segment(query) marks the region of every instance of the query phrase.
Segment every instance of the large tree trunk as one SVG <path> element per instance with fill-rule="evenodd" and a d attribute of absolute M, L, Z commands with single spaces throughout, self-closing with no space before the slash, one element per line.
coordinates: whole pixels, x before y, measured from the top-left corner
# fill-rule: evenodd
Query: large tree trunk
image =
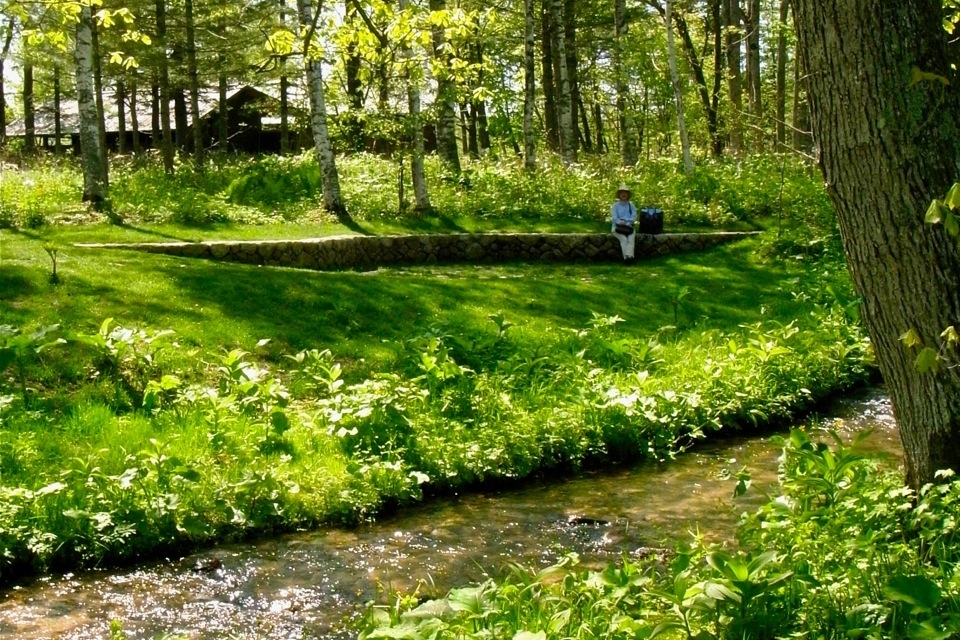
<path fill-rule="evenodd" d="M 415 63 L 412 48 L 409 40 L 405 40 L 403 46 L 403 56 L 406 66 L 408 106 L 412 141 L 411 174 L 414 190 L 415 210 L 421 212 L 430 211 L 431 205 L 425 176 L 424 157 L 424 135 L 422 123 L 420 89 L 415 79 L 412 67 Z M 406 12 L 408 5 L 408 0 L 399 0 L 401 12 Z"/>
<path fill-rule="evenodd" d="M 782 150 L 785 143 L 785 129 L 786 81 L 786 61 L 787 55 L 786 36 L 787 22 L 789 14 L 789 0 L 780 0 L 777 45 L 776 80 L 776 139 L 778 150 Z"/>
<path fill-rule="evenodd" d="M 93 16 L 90 6 L 82 5 L 78 18 L 75 42 L 76 82 L 79 118 L 79 131 L 81 151 L 81 163 L 84 181 L 83 200 L 91 203 L 95 209 L 100 210 L 104 205 L 107 195 L 107 185 L 101 157 L 98 117 L 94 88 Z"/>
<path fill-rule="evenodd" d="M 638 154 L 635 136 L 636 132 L 627 99 L 628 95 L 628 88 L 623 67 L 624 35 L 626 31 L 626 0 L 615 0 L 615 39 L 613 55 L 615 80 L 616 84 L 616 108 L 620 122 L 621 144 L 621 162 L 623 166 L 635 166 L 638 160 Z"/>
<path fill-rule="evenodd" d="M 31 62 L 23 65 L 22 74 L 22 104 L 24 115 L 24 152 L 28 154 L 33 154 L 36 150 L 35 123 L 34 75 L 34 68 Z"/>
<path fill-rule="evenodd" d="M 202 169 L 204 164 L 204 146 L 203 125 L 199 108 L 199 76 L 196 47 L 195 24 L 193 6 L 193 0 L 185 0 L 185 21 L 186 51 L 190 101 L 190 108 L 192 116 L 192 136 L 194 160 L 196 169 Z"/>
<path fill-rule="evenodd" d="M 437 93 L 436 97 L 437 113 L 437 135 L 438 153 L 441 159 L 458 175 L 461 171 L 460 160 L 456 137 L 456 126 L 457 120 L 455 87 L 449 71 L 449 55 L 445 50 L 444 28 L 436 24 L 432 29 L 432 40 L 435 56 L 440 62 L 440 70 L 437 75 Z M 446 11 L 446 0 L 429 0 L 429 7 L 431 11 Z"/>
<path fill-rule="evenodd" d="M 943 366 L 936 371 L 918 372 L 914 354 L 897 338 L 912 328 L 927 345 L 937 345 L 941 331 L 960 321 L 960 243 L 941 228 L 925 224 L 924 215 L 932 198 L 942 197 L 955 180 L 960 153 L 960 98 L 954 86 L 956 76 L 949 66 L 947 35 L 941 28 L 941 0 L 894 2 L 886 0 L 793 0 L 800 50 L 806 62 L 811 119 L 827 189 L 835 207 L 852 276 L 863 303 L 863 314 L 898 422 L 905 453 L 907 481 L 914 488 L 933 481 L 938 469 L 960 470 L 960 368 Z M 951 80 L 947 89 L 934 78 L 916 80 L 916 69 Z"/>
<path fill-rule="evenodd" d="M 166 0 L 156 0 L 155 5 L 156 27 L 156 49 L 158 53 L 159 65 L 158 81 L 159 87 L 159 108 L 161 137 L 160 141 L 163 164 L 165 172 L 169 174 L 174 172 L 174 151 L 170 117 L 170 102 L 171 96 L 169 74 L 169 64 L 166 49 Z"/>
<path fill-rule="evenodd" d="M 525 24 L 524 67 L 524 106 L 523 127 L 524 149 L 524 166 L 527 171 L 533 171 L 536 167 L 536 145 L 534 131 L 534 112 L 536 95 L 535 74 L 535 59 L 534 0 L 524 0 Z"/>
<path fill-rule="evenodd" d="M 321 64 L 320 60 L 311 56 L 311 46 L 320 12 L 318 8 L 314 14 L 311 0 L 297 0 L 301 28 L 307 30 L 303 45 L 303 50 L 309 94 L 312 127 L 323 187 L 324 208 L 339 217 L 346 215 L 346 208 L 342 198 L 339 182 L 339 178 L 332 146 L 329 139 Z"/>
<path fill-rule="evenodd" d="M 741 117 L 743 109 L 742 100 L 741 49 L 742 42 L 741 13 L 739 0 L 723 0 L 723 22 L 725 33 L 725 48 L 726 54 L 728 91 L 731 107 L 728 119 L 729 136 L 731 152 L 738 154 L 743 150 L 743 141 Z"/>
<path fill-rule="evenodd" d="M 672 23 L 672 0 L 665 0 L 665 14 L 666 36 L 668 52 L 668 61 L 674 93 L 678 126 L 684 163 L 684 168 L 686 175 L 692 175 L 694 168 L 690 148 L 690 144 L 685 122 L 683 103 L 683 94 L 677 66 Z"/>
<path fill-rule="evenodd" d="M 714 138 L 712 151 L 715 158 L 722 156 L 725 145 L 725 141 L 719 133 L 721 127 L 720 114 L 720 100 L 723 75 L 721 71 L 723 67 L 723 25 L 721 17 L 721 0 L 709 0 L 710 22 L 713 28 L 714 76 L 711 94 L 711 109 L 717 119 L 718 135 Z"/>
<path fill-rule="evenodd" d="M 561 156 L 565 164 L 575 163 L 577 159 L 577 151 L 574 139 L 572 104 L 569 76 L 566 63 L 566 47 L 562 16 L 563 0 L 552 0 L 551 7 L 552 21 L 554 25 L 553 36 L 554 55 L 558 63 L 559 72 L 558 85 L 558 118 Z"/>

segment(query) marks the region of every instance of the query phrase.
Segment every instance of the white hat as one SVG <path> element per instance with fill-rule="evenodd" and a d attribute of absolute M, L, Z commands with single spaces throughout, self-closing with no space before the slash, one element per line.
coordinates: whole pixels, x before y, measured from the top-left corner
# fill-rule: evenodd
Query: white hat
<path fill-rule="evenodd" d="M 631 194 L 631 190 L 625 185 L 627 184 L 620 184 L 622 185 L 618 188 L 617 193 L 619 196 L 619 193 L 624 192 L 628 192 L 626 193 Z"/>

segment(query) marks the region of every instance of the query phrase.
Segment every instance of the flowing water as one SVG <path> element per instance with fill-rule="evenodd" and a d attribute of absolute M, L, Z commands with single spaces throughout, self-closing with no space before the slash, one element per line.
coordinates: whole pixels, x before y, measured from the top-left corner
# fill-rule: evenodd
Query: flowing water
<path fill-rule="evenodd" d="M 381 588 L 424 589 L 433 595 L 496 574 L 509 560 L 541 568 L 573 550 L 587 563 L 600 564 L 620 558 L 622 554 L 642 555 L 673 544 L 697 531 L 719 542 L 730 542 L 739 513 L 757 508 L 763 497 L 756 489 L 734 502 L 732 475 L 745 465 L 751 472 L 755 488 L 775 485 L 778 450 L 766 437 L 720 439 L 702 445 L 673 461 L 585 474 L 574 479 L 532 485 L 519 490 L 464 495 L 423 504 L 370 525 L 288 536 L 256 544 L 226 546 L 182 559 L 125 570 L 50 577 L 0 594 L 0 637 L 21 640 L 106 640 L 111 619 L 121 619 L 128 639 L 149 639 L 163 632 L 175 632 L 192 639 L 235 638 L 299 639 L 352 637 L 349 625 L 361 604 L 377 598 Z M 899 456 L 899 442 L 888 401 L 881 390 L 870 390 L 834 404 L 822 415 L 847 437 L 864 428 L 874 428 L 868 447 Z"/>

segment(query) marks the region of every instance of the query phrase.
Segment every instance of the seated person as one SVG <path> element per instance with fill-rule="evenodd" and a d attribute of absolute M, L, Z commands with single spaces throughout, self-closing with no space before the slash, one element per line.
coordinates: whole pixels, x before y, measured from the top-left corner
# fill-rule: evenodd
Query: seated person
<path fill-rule="evenodd" d="M 637 210 L 634 204 L 630 201 L 632 191 L 625 185 L 621 185 L 617 192 L 617 199 L 611 207 L 611 213 L 612 231 L 620 241 L 624 262 L 630 262 L 634 260 L 635 239 L 636 239 L 634 225 L 637 219 Z"/>

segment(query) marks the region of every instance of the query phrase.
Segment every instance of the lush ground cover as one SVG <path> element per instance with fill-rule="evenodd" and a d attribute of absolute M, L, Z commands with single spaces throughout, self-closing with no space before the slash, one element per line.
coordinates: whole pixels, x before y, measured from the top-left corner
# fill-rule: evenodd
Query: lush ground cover
<path fill-rule="evenodd" d="M 124 562 L 236 538 L 367 518 L 426 495 L 607 462 L 667 457 L 708 433 L 779 421 L 868 375 L 870 350 L 853 312 L 847 279 L 837 261 L 823 200 L 801 167 L 709 165 L 695 179 L 679 178 L 674 167 L 653 164 L 632 176 L 581 167 L 566 174 L 547 166 L 542 175 L 524 176 L 495 163 L 476 165 L 462 182 L 450 183 L 433 168 L 439 212 L 427 217 L 389 211 L 388 166 L 369 158 L 354 161 L 355 177 L 378 167 L 382 174 L 353 199 L 354 220 L 347 225 L 317 215 L 306 159 L 288 158 L 226 163 L 198 175 L 183 168 L 171 178 L 147 168 L 118 167 L 113 176 L 114 206 L 129 222 L 115 227 L 87 218 L 65 199 L 73 173 L 46 165 L 4 180 L 4 212 L 11 227 L 0 234 L 0 581 L 44 570 Z M 76 249 L 71 241 L 225 237 L 273 237 L 359 232 L 499 228 L 604 229 L 608 184 L 630 179 L 686 213 L 673 218 L 677 226 L 727 222 L 754 225 L 754 215 L 770 215 L 786 180 L 806 181 L 792 192 L 791 210 L 803 212 L 761 239 L 635 265 L 459 265 L 323 273 L 196 261 L 146 254 Z M 279 203 L 296 189 L 288 181 L 297 177 L 304 192 Z"/>
<path fill-rule="evenodd" d="M 947 639 L 960 634 L 960 584 L 958 580 L 957 513 L 960 502 L 960 481 L 925 487 L 917 494 L 903 487 L 902 475 L 877 459 L 858 453 L 855 446 L 823 444 L 826 434 L 796 429 L 784 442 L 779 493 L 754 514 L 746 514 L 738 530 L 740 545 L 735 552 L 693 541 L 677 550 L 667 562 L 626 559 L 601 571 L 580 568 L 574 555 L 548 568 L 507 567 L 502 578 L 456 589 L 442 598 L 424 601 L 416 594 L 395 594 L 389 603 L 370 608 L 359 638 L 513 638 L 520 640 L 619 638 L 880 638 Z"/>

